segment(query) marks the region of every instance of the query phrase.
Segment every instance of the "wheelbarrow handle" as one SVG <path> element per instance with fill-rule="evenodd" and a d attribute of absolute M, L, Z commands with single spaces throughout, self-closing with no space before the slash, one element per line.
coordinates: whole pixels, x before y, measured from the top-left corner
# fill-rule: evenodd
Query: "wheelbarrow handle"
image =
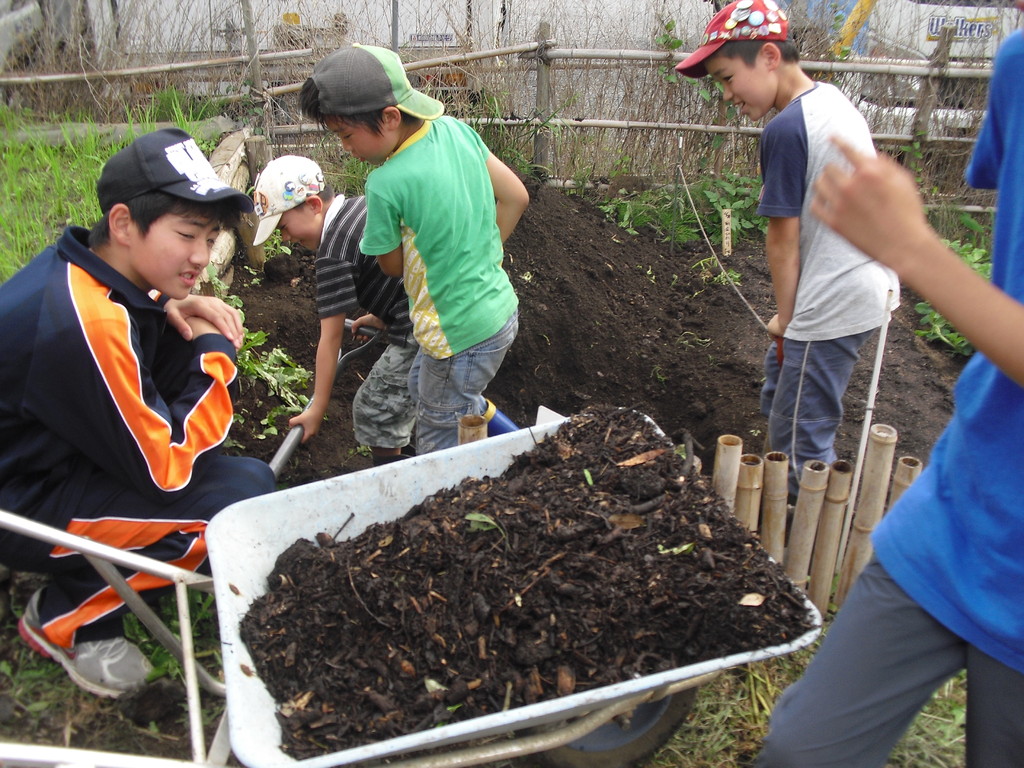
<path fill-rule="evenodd" d="M 336 380 L 347 365 L 353 360 L 366 355 L 371 350 L 379 343 L 382 337 L 382 332 L 378 329 L 362 326 L 352 335 L 359 335 L 367 337 L 367 341 L 339 356 L 334 378 Z M 297 425 L 289 430 L 282 443 L 269 463 L 275 478 L 279 478 L 281 471 L 302 440 L 305 431 L 301 425 Z M 352 320 L 346 317 L 345 324 L 346 331 L 352 333 Z M 304 410 L 308 410 L 312 403 L 311 397 Z"/>

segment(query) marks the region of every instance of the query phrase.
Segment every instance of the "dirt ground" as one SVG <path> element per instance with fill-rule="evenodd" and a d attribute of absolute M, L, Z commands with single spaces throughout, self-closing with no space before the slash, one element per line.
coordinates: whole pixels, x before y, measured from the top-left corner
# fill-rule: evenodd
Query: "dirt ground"
<path fill-rule="evenodd" d="M 597 207 L 583 198 L 533 183 L 531 205 L 506 247 L 506 265 L 521 302 L 520 334 L 487 394 L 518 425 L 533 423 L 539 405 L 569 415 L 593 405 L 634 407 L 650 416 L 675 443 L 691 433 L 707 473 L 711 469 L 716 439 L 727 432 L 742 437 L 745 452 L 762 453 L 765 423 L 758 406 L 762 359 L 768 340 L 762 327 L 732 286 L 714 281 L 715 272 L 694 266 L 711 255 L 710 245 L 700 242 L 672 247 L 646 231 L 633 236 L 608 221 Z M 122 707 L 71 694 L 63 710 L 32 711 L 6 693 L 5 667 L 16 671 L 25 654 L 11 614 L 0 625 L 0 739 L 189 757 L 183 702 L 153 718 L 156 729 L 133 723 Z M 897 455 L 926 459 L 952 409 L 951 386 L 962 364 L 916 337 L 915 297 L 905 294 L 889 330 L 872 420 L 898 429 Z M 271 259 L 258 279 L 239 267 L 231 289 L 243 299 L 248 327 L 269 333 L 265 349 L 282 346 L 297 362 L 312 371 L 318 333 L 311 257 L 295 254 Z M 370 463 L 353 440 L 350 418 L 350 400 L 371 360 L 362 360 L 344 371 L 336 385 L 328 420 L 317 436 L 297 450 L 280 477 L 282 485 L 294 485 L 364 468 Z M 258 385 L 242 392 L 237 407 L 244 420 L 232 429 L 233 452 L 269 459 L 279 449 L 287 424 L 279 419 L 280 435 L 266 437 L 260 421 L 277 402 Z M 722 261 L 740 276 L 739 292 L 765 322 L 774 310 L 761 248 L 744 244 Z M 841 458 L 856 458 L 876 347 L 873 341 L 864 351 L 846 398 L 846 416 L 837 444 Z M 16 583 L 11 598 L 19 612 L 29 591 Z"/>
<path fill-rule="evenodd" d="M 745 452 L 762 453 L 766 423 L 759 411 L 759 392 L 768 337 L 744 299 L 765 323 L 775 308 L 761 247 L 740 244 L 722 263 L 741 277 L 738 289 L 714 279 L 715 272 L 695 265 L 711 256 L 711 246 L 699 241 L 672 248 L 650 232 L 632 235 L 610 222 L 592 202 L 546 186 L 530 184 L 531 205 L 506 245 L 506 265 L 520 300 L 521 326 L 513 347 L 486 395 L 519 426 L 533 423 L 541 404 L 567 416 L 592 403 L 634 407 L 648 414 L 678 444 L 689 430 L 709 472 L 718 436 L 731 433 L 743 438 Z M 916 299 L 906 292 L 889 328 L 872 420 L 898 429 L 897 454 L 926 460 L 951 411 L 950 389 L 962 364 L 916 337 Z M 319 332 L 312 301 L 315 286 L 311 258 L 297 253 L 268 260 L 265 274 L 257 281 L 240 269 L 232 288 L 243 299 L 248 325 L 270 334 L 264 349 L 280 346 L 311 371 Z M 318 435 L 298 450 L 280 478 L 291 485 L 369 466 L 369 460 L 357 453 L 350 422 L 350 401 L 372 357 L 341 372 L 327 422 Z M 874 340 L 865 347 L 845 401 L 846 416 L 836 443 L 840 458 L 856 459 L 877 345 Z M 260 437 L 259 418 L 249 418 L 231 433 L 241 452 L 269 459 L 280 446 L 281 438 Z M 267 410 L 261 391 L 244 393 L 239 407 L 256 415 Z"/>

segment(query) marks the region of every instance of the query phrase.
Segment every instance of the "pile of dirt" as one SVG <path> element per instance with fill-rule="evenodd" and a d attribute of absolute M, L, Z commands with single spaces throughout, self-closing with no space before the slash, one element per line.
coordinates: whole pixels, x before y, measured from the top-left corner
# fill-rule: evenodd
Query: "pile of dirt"
<path fill-rule="evenodd" d="M 270 591 L 252 604 L 241 629 L 262 680 L 278 703 L 285 750 L 299 760 L 704 661 L 788 643 L 814 626 L 805 600 L 710 487 L 651 422 L 635 411 L 592 408 L 576 415 L 497 478 L 475 478 L 431 496 L 395 523 L 374 525 L 353 539 L 336 544 L 326 532 L 317 541 L 299 540 L 280 556 L 268 580 Z"/>
<path fill-rule="evenodd" d="M 569 416 L 592 404 L 634 407 L 649 415 L 678 444 L 689 431 L 706 468 L 711 466 L 716 439 L 724 433 L 741 436 L 746 452 L 762 453 L 766 421 L 758 409 L 763 357 L 769 340 L 761 324 L 774 312 L 774 297 L 761 247 L 742 243 L 722 263 L 740 280 L 736 288 L 722 280 L 707 242 L 671 245 L 649 232 L 630 233 L 610 222 L 594 202 L 530 181 L 531 204 L 506 245 L 506 267 L 520 300 L 520 333 L 486 395 L 520 426 L 533 423 L 540 404 Z M 951 388 L 962 363 L 917 337 L 916 299 L 906 293 L 889 329 L 872 421 L 891 425 L 900 433 L 896 453 L 926 460 L 952 409 Z M 315 280 L 311 255 L 298 251 L 268 260 L 265 275 L 237 269 L 233 289 L 243 299 L 248 327 L 268 333 L 265 349 L 281 346 L 300 364 L 312 370 L 319 328 L 314 305 Z M 342 371 L 322 431 L 296 452 L 280 479 L 291 486 L 367 467 L 370 459 L 359 453 L 351 430 L 351 399 L 373 357 Z M 266 436 L 262 419 L 279 402 L 258 385 L 244 392 L 237 406 L 244 421 L 233 427 L 234 452 L 270 459 L 282 443 L 279 435 Z M 836 440 L 840 458 L 855 460 L 868 401 L 876 343 L 866 344 L 845 399 L 846 417 Z M 277 419 L 277 428 L 286 430 L 285 419 Z"/>

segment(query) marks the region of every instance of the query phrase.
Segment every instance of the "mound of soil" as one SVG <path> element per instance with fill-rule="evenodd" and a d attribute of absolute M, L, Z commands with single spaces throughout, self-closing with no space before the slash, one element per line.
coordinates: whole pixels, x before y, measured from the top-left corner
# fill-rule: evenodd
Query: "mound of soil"
<path fill-rule="evenodd" d="M 594 202 L 530 181 L 531 204 L 506 246 L 506 267 L 520 299 L 520 333 L 486 395 L 520 426 L 533 423 L 540 404 L 569 416 L 592 404 L 633 407 L 647 414 L 678 444 L 689 431 L 706 468 L 710 468 L 717 438 L 724 433 L 742 437 L 745 452 L 762 453 L 766 421 L 758 409 L 763 359 L 769 340 L 761 324 L 774 313 L 774 298 L 761 248 L 743 243 L 721 262 L 740 278 L 737 287 L 725 282 L 716 267 L 707 267 L 712 247 L 700 241 L 672 247 L 648 231 L 632 235 L 609 221 Z M 951 386 L 962 364 L 917 337 L 916 298 L 905 293 L 888 331 L 872 421 L 894 426 L 900 435 L 896 453 L 926 460 L 952 409 Z M 281 346 L 301 365 L 312 371 L 319 328 L 314 306 L 315 281 L 311 254 L 298 251 L 270 259 L 260 276 L 238 268 L 232 288 L 243 299 L 248 326 L 268 333 L 265 349 Z M 370 459 L 359 453 L 351 429 L 351 398 L 373 360 L 372 355 L 341 372 L 326 422 L 318 434 L 295 452 L 280 479 L 291 486 L 367 467 Z M 281 404 L 259 385 L 244 392 L 237 406 L 244 421 L 231 430 L 236 452 L 269 459 L 281 445 L 280 435 L 265 436 L 262 421 L 270 409 Z M 846 416 L 836 441 L 840 458 L 855 460 L 868 401 L 876 342 L 866 344 L 845 399 Z M 283 435 L 287 421 L 281 417 L 275 422 Z"/>
<path fill-rule="evenodd" d="M 280 556 L 268 580 L 269 592 L 253 603 L 241 629 L 262 680 L 278 703 L 285 750 L 299 760 L 736 653 L 764 649 L 792 641 L 813 627 L 808 604 L 692 465 L 677 454 L 669 440 L 636 411 L 590 408 L 563 424 L 556 433 L 516 459 L 500 477 L 472 479 L 428 498 L 395 523 L 373 525 L 355 538 L 336 544 L 329 533 L 298 541 Z"/>

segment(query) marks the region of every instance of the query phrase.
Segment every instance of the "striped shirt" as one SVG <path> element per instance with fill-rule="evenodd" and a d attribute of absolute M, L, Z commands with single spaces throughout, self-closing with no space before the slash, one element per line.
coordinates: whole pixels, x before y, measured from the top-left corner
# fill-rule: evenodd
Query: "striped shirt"
<path fill-rule="evenodd" d="M 391 340 L 403 340 L 411 330 L 408 300 L 400 277 L 389 277 L 381 271 L 376 257 L 363 254 L 359 248 L 366 217 L 366 203 L 363 197 L 346 198 L 337 194 L 326 213 L 324 228 L 315 263 L 317 286 L 317 312 L 320 319 L 342 314 L 352 316 L 362 309 L 378 317 L 389 326 L 388 335 Z"/>

